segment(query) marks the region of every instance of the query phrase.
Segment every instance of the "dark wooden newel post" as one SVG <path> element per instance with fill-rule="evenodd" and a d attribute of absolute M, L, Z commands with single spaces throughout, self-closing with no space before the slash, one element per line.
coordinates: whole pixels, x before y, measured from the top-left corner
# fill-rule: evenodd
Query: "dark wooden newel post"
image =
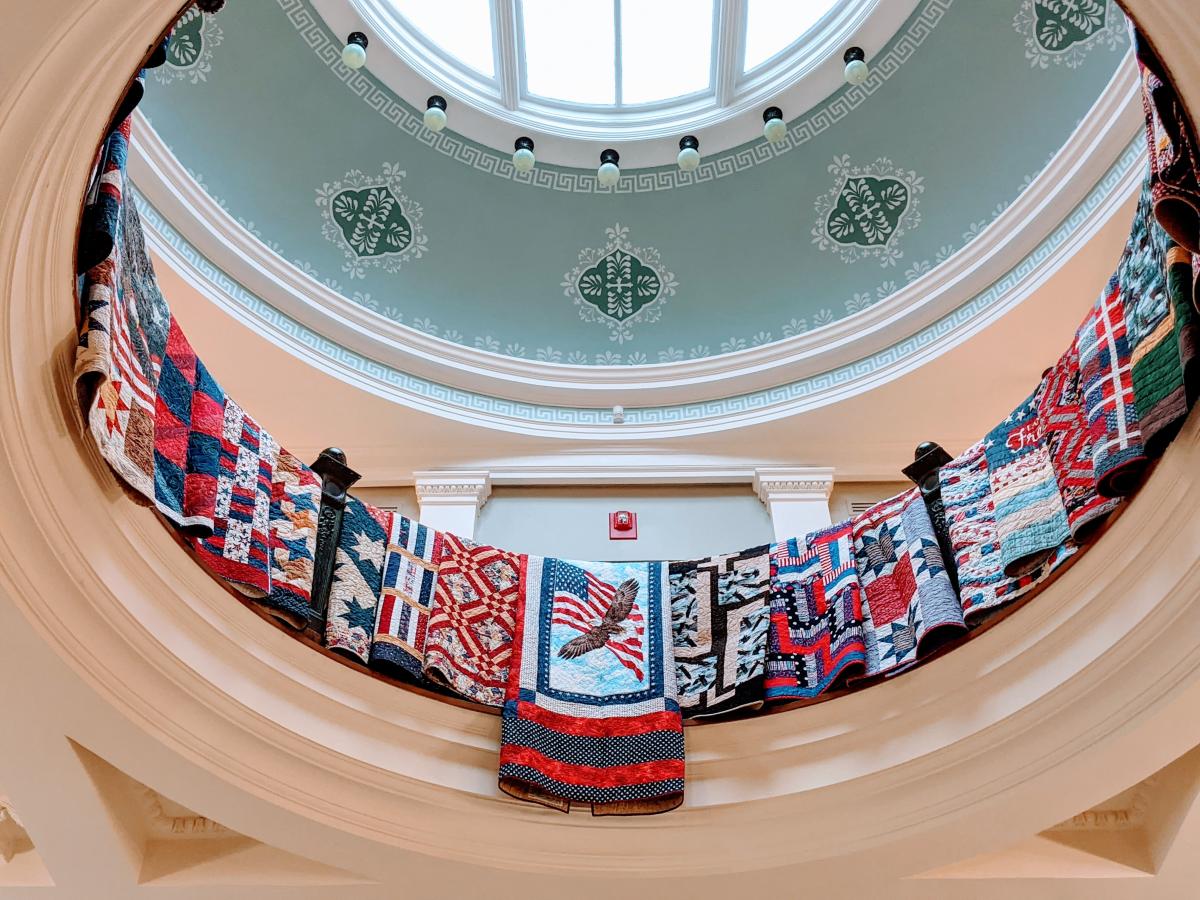
<path fill-rule="evenodd" d="M 943 500 L 941 495 L 940 474 L 941 467 L 952 461 L 952 457 L 936 442 L 922 442 L 914 451 L 914 462 L 902 470 L 903 474 L 917 485 L 929 512 L 948 575 L 957 594 L 959 588 L 956 564 L 948 531 Z"/>
<path fill-rule="evenodd" d="M 322 494 L 317 527 L 317 541 L 308 625 L 306 629 L 323 642 L 327 607 L 335 567 L 336 555 L 349 488 L 362 477 L 346 464 L 346 455 L 341 449 L 331 447 L 323 451 L 311 467 L 322 479 Z"/>

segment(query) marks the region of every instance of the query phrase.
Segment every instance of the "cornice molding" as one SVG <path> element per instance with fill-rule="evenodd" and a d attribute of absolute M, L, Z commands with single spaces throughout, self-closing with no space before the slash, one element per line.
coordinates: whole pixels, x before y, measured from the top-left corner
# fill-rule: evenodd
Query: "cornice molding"
<path fill-rule="evenodd" d="M 222 208 L 183 167 L 141 115 L 136 115 L 129 170 L 138 189 L 183 239 L 238 284 L 299 325 L 372 362 L 454 389 L 474 391 L 483 383 L 498 400 L 589 407 L 624 405 L 628 427 L 638 409 L 692 403 L 737 403 L 737 397 L 817 378 L 850 365 L 883 380 L 909 371 L 905 361 L 869 362 L 903 341 L 937 328 L 936 347 L 926 347 L 920 359 L 954 345 L 1026 297 L 1029 279 L 1020 279 L 982 309 L 947 328 L 939 324 L 978 297 L 1030 254 L 1087 198 L 1140 133 L 1141 110 L 1135 68 L 1128 57 L 1073 135 L 1023 193 L 961 251 L 868 309 L 802 334 L 741 351 L 685 361 L 634 366 L 571 365 L 511 357 L 448 341 L 374 313 L 332 290 L 278 255 Z M 1055 259 L 1066 258 L 1111 208 L 1103 203 L 1056 250 Z M 176 253 L 176 259 L 200 281 L 205 278 Z M 285 345 L 287 337 L 273 334 L 268 322 L 263 332 Z"/>
<path fill-rule="evenodd" d="M 755 490 L 760 500 L 769 505 L 773 501 L 789 499 L 806 500 L 827 500 L 832 492 L 835 470 L 829 467 L 775 467 L 755 469 L 753 482 Z"/>
<path fill-rule="evenodd" d="M 418 471 L 413 473 L 415 492 L 422 506 L 433 505 L 473 505 L 478 509 L 483 507 L 491 492 L 491 474 L 485 471 L 472 470 L 447 472 L 435 471 Z"/>

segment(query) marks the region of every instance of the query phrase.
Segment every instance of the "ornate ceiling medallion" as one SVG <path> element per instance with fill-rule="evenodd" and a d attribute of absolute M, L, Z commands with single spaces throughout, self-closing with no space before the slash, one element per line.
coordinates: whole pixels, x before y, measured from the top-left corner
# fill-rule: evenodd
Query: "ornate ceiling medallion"
<path fill-rule="evenodd" d="M 923 179 L 913 171 L 898 169 L 889 159 L 881 158 L 864 167 L 850 165 L 849 156 L 836 157 L 827 170 L 837 178 L 831 190 L 816 201 L 817 220 L 812 230 L 813 242 L 822 249 L 838 253 L 847 264 L 869 256 L 879 257 L 882 266 L 893 266 L 904 255 L 895 242 L 905 233 L 921 224 L 916 195 L 924 191 Z"/>
<path fill-rule="evenodd" d="M 581 250 L 577 266 L 566 274 L 562 283 L 565 295 L 571 298 L 585 321 L 604 323 L 610 330 L 610 339 L 622 343 L 633 338 L 632 327 L 635 323 L 657 321 L 667 298 L 674 295 L 677 283 L 672 272 L 665 270 L 657 249 L 633 247 L 628 240 L 629 228 L 618 224 L 606 229 L 607 243 L 602 247 Z"/>
<path fill-rule="evenodd" d="M 419 205 L 409 200 L 401 189 L 402 181 L 406 173 L 397 164 L 385 163 L 379 176 L 367 176 L 359 170 L 351 170 L 340 180 L 325 184 L 317 190 L 316 202 L 324 219 L 322 235 L 342 247 L 347 257 L 342 269 L 352 278 L 364 278 L 368 267 L 375 266 L 390 274 L 399 271 L 408 258 L 420 258 L 427 250 L 427 238 L 420 225 L 422 210 Z"/>
<path fill-rule="evenodd" d="M 205 81 L 212 68 L 211 61 L 214 49 L 222 42 L 223 34 L 214 17 L 206 15 L 195 6 L 191 6 L 181 16 L 172 33 L 166 49 L 166 59 L 163 65 L 153 70 L 155 78 L 162 84 L 185 80 L 195 84 Z"/>
<path fill-rule="evenodd" d="M 1013 26 L 1026 40 L 1026 57 L 1033 67 L 1047 68 L 1051 62 L 1073 68 L 1080 66 L 1092 46 L 1100 45 L 1114 51 L 1124 45 L 1126 38 L 1124 18 L 1111 0 L 1024 0 L 1013 20 Z"/>

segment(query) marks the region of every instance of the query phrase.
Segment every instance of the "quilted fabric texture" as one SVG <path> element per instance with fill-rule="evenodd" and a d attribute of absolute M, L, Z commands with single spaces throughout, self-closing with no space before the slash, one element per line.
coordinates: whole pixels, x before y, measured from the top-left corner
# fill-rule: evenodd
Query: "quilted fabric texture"
<path fill-rule="evenodd" d="M 413 678 L 420 678 L 425 662 L 426 639 L 437 579 L 438 566 L 443 554 L 443 534 L 398 514 L 393 520 L 385 558 L 381 593 L 370 656 L 370 665 L 383 671 L 402 672 Z"/>
<path fill-rule="evenodd" d="M 738 553 L 670 564 L 670 591 L 675 668 L 680 704 L 686 717 L 714 715 L 762 703 L 767 628 L 769 619 L 770 565 L 768 544 Z"/>
<path fill-rule="evenodd" d="M 508 682 L 518 599 L 521 559 L 520 555 L 469 541 L 450 534 L 443 534 L 443 554 L 438 567 L 434 603 L 427 630 L 424 671 L 426 677 L 444 684 L 467 699 L 493 706 L 502 706 Z"/>
<path fill-rule="evenodd" d="M 499 776 L 501 789 L 515 797 L 569 812 L 573 803 L 590 804 L 594 814 L 641 814 L 668 811 L 683 802 L 684 742 L 669 635 L 670 605 L 665 563 L 574 563 L 532 556 L 522 559 L 513 660 L 503 710 Z"/>
<path fill-rule="evenodd" d="M 392 522 L 392 514 L 369 505 L 351 496 L 345 507 L 340 535 L 335 554 L 335 567 L 329 596 L 325 629 L 325 643 L 327 647 L 365 663 L 368 659 L 374 635 L 376 612 L 382 585 L 382 572 L 388 537 Z"/>
<path fill-rule="evenodd" d="M 914 489 L 870 508 L 852 520 L 853 545 L 857 571 L 865 592 L 867 675 L 890 673 L 915 663 L 932 636 L 943 631 L 959 632 L 964 626 L 963 610 L 947 575 L 930 517 L 918 491 Z"/>
<path fill-rule="evenodd" d="M 767 700 L 784 701 L 813 698 L 850 677 L 865 672 L 868 657 L 863 592 L 854 557 L 852 523 L 845 522 L 803 538 L 795 538 L 773 545 L 771 556 L 771 614 L 767 648 L 767 673 L 765 689 Z"/>

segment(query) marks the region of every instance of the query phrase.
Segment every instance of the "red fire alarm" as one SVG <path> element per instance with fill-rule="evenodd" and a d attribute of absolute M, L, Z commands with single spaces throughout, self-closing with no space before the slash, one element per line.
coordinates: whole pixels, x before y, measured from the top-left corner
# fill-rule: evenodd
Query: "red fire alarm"
<path fill-rule="evenodd" d="M 622 510 L 609 513 L 609 540 L 637 540 L 637 518 L 636 513 Z"/>

